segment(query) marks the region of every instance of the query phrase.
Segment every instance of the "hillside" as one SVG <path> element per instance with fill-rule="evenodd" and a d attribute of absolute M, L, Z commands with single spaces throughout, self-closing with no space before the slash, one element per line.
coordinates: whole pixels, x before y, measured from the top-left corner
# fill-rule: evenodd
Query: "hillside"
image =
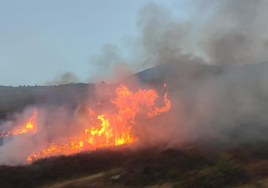
<path fill-rule="evenodd" d="M 77 106 L 82 100 L 88 97 L 92 94 L 94 88 L 94 84 L 83 84 L 71 84 L 56 86 L 21 86 L 17 87 L 5 86 L 0 86 L 0 119 L 4 117 L 9 113 L 21 110 L 28 105 L 35 104 L 39 105 L 42 104 L 56 104 L 60 105 L 65 103 L 66 105 L 67 103 L 71 106 Z M 81 101 L 77 101 L 80 99 Z"/>
<path fill-rule="evenodd" d="M 51 105 L 68 107 L 74 111 L 86 99 L 95 99 L 96 95 L 101 95 L 112 88 L 112 92 L 121 82 L 134 90 L 138 88 L 152 88 L 157 90 L 161 98 L 167 90 L 168 97 L 171 101 L 171 109 L 166 113 L 142 122 L 142 115 L 137 118 L 141 124 L 138 128 L 145 126 L 138 142 L 131 147 L 124 145 L 120 147 L 104 148 L 89 152 L 84 152 L 67 156 L 62 156 L 47 158 L 35 161 L 31 164 L 15 166 L 0 165 L 0 187 L 42 187 L 46 188 L 95 187 L 164 187 L 229 188 L 253 188 L 268 187 L 268 171 L 267 167 L 268 161 L 268 116 L 268 85 L 266 87 L 268 63 L 258 63 L 237 67 L 226 67 L 203 65 L 192 63 L 183 63 L 178 64 L 172 63 L 158 66 L 148 69 L 126 78 L 117 84 L 107 84 L 103 83 L 98 86 L 94 84 L 70 84 L 59 86 L 0 87 L 1 116 L 5 119 L 9 118 L 6 114 L 21 110 L 28 105 Z M 167 83 L 167 88 L 163 88 L 163 83 Z M 105 102 L 110 103 L 110 98 Z M 100 110 L 106 110 L 106 105 L 105 107 Z"/>
<path fill-rule="evenodd" d="M 191 187 L 202 188 L 263 188 L 267 187 L 268 163 L 267 146 L 248 145 L 243 147 L 230 149 L 220 153 L 210 152 L 203 150 L 191 149 L 179 150 L 175 149 L 159 150 L 155 148 L 149 148 L 137 151 L 125 148 L 107 149 L 99 150 L 89 153 L 83 153 L 70 156 L 64 156 L 56 157 L 40 160 L 26 166 L 8 166 L 4 165 L 0 166 L 0 186 L 8 188 L 18 187 L 23 188 L 41 187 L 48 188 L 86 188 L 93 187 L 97 188 L 106 187 L 155 187 L 164 188 L 168 187 L 173 188 L 178 187 L 193 188 Z"/>

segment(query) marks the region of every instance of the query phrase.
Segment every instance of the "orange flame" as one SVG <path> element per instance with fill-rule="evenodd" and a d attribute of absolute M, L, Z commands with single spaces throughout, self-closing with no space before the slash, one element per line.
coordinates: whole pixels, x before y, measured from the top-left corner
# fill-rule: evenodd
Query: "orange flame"
<path fill-rule="evenodd" d="M 36 118 L 38 114 L 37 110 L 34 110 L 33 114 L 26 124 L 21 128 L 13 130 L 6 132 L 2 132 L 0 136 L 0 137 L 14 135 L 25 133 L 29 132 L 36 133 L 37 130 L 36 125 Z"/>
<path fill-rule="evenodd" d="M 91 122 L 81 135 L 71 138 L 69 142 L 65 144 L 59 144 L 53 143 L 49 146 L 37 151 L 32 152 L 28 157 L 26 161 L 30 161 L 46 157 L 58 155 L 68 155 L 87 150 L 94 150 L 98 148 L 108 147 L 121 145 L 126 144 L 130 144 L 139 139 L 140 138 L 134 138 L 131 132 L 132 126 L 135 125 L 135 118 L 138 113 L 146 114 L 147 117 L 150 118 L 164 112 L 168 111 L 171 107 L 170 100 L 167 99 L 167 92 L 165 92 L 164 97 L 164 102 L 165 106 L 161 108 L 155 106 L 155 100 L 159 97 L 155 90 L 140 90 L 134 93 L 125 86 L 122 85 L 116 89 L 116 98 L 111 100 L 111 103 L 115 105 L 117 113 L 111 115 L 107 114 L 102 114 L 98 115 L 91 109 L 87 110 L 89 111 L 88 115 Z M 167 87 L 164 85 L 165 89 Z"/>

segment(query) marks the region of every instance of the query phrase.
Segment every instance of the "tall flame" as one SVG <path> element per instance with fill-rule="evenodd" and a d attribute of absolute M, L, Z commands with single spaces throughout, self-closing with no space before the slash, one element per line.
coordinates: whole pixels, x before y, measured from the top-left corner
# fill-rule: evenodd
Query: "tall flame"
<path fill-rule="evenodd" d="M 90 128 L 86 128 L 83 133 L 79 136 L 71 138 L 69 143 L 62 145 L 58 145 L 54 143 L 47 147 L 46 147 L 39 151 L 35 151 L 28 156 L 27 160 L 30 161 L 46 157 L 60 154 L 61 155 L 67 155 L 75 153 L 86 150 L 93 150 L 99 148 L 114 146 L 125 144 L 131 144 L 135 140 L 131 134 L 132 127 L 135 123 L 135 116 L 139 113 L 146 113 L 148 118 L 158 115 L 169 110 L 171 106 L 170 100 L 167 99 L 167 91 L 164 95 L 164 100 L 165 106 L 161 108 L 155 106 L 155 100 L 159 97 L 155 90 L 140 90 L 134 93 L 129 90 L 126 86 L 122 85 L 116 89 L 116 93 L 117 97 L 110 102 L 116 106 L 117 112 L 111 115 L 107 114 L 96 115 L 94 111 L 90 108 L 88 114 L 92 122 L 97 122 L 97 124 L 93 124 Z M 166 85 L 164 85 L 164 86 L 166 90 Z"/>
<path fill-rule="evenodd" d="M 165 90 L 164 99 L 164 107 L 155 107 L 155 101 L 158 97 L 157 92 L 151 89 L 149 90 L 139 90 L 135 92 L 130 91 L 126 86 L 120 85 L 116 90 L 116 97 L 110 100 L 111 103 L 115 105 L 116 109 L 114 114 L 99 114 L 95 111 L 91 109 L 88 109 L 88 125 L 79 135 L 69 138 L 68 143 L 57 143 L 53 142 L 48 146 L 45 147 L 40 150 L 34 151 L 27 157 L 27 161 L 31 161 L 46 157 L 58 155 L 68 155 L 88 150 L 94 150 L 98 148 L 116 146 L 126 144 L 130 144 L 139 139 L 136 135 L 134 138 L 131 132 L 133 125 L 135 125 L 135 118 L 137 114 L 143 114 L 150 118 L 167 111 L 171 108 L 171 104 L 167 97 L 166 85 L 164 85 Z M 35 110 L 33 115 L 26 124 L 22 128 L 7 132 L 3 135 L 11 135 L 29 132 L 35 133 L 37 129 L 35 121 L 38 113 Z M 101 103 L 96 104 L 101 106 Z"/>

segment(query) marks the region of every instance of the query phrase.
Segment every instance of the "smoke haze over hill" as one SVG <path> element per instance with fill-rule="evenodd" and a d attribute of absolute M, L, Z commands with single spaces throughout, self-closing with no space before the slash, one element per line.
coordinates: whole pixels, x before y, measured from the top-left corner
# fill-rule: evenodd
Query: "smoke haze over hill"
<path fill-rule="evenodd" d="M 112 109 L 116 88 L 123 83 L 134 93 L 139 90 L 154 89 L 160 95 L 155 105 L 160 108 L 164 106 L 163 99 L 167 89 L 171 105 L 170 111 L 158 115 L 153 118 L 146 119 L 143 113 L 134 118 L 137 122 L 130 131 L 139 139 L 132 147 L 135 148 L 152 146 L 167 147 L 183 147 L 189 143 L 210 148 L 223 148 L 237 145 L 255 140 L 266 140 L 268 132 L 268 98 L 267 75 L 268 63 L 259 63 L 267 60 L 268 25 L 264 23 L 268 13 L 268 2 L 259 0 L 255 1 L 245 0 L 225 0 L 221 1 L 195 1 L 192 12 L 187 20 L 179 19 L 167 9 L 153 3 L 149 3 L 141 10 L 137 24 L 139 35 L 129 40 L 127 48 L 129 55 L 125 56 L 116 45 L 105 45 L 101 54 L 92 56 L 90 62 L 97 65 L 96 75 L 91 75 L 93 80 L 104 80 L 115 84 L 102 83 L 83 89 L 85 95 L 79 95 L 67 89 L 59 95 L 48 95 L 48 100 L 52 96 L 57 97 L 51 102 L 43 102 L 25 109 L 25 111 L 15 116 L 15 122 L 28 117 L 28 111 L 36 107 L 40 111 L 37 120 L 40 128 L 34 136 L 29 134 L 4 138 L 3 145 L 0 149 L 0 162 L 14 164 L 23 163 L 30 152 L 52 142 L 64 143 L 74 133 L 81 131 L 86 124 L 89 107 L 104 114 L 117 113 L 118 109 Z M 51 84 L 58 84 L 79 81 L 71 72 L 66 75 L 55 79 Z M 2 122 L 2 127 L 6 128 L 13 124 L 9 122 Z M 126 76 L 149 67 L 152 68 L 131 76 Z M 69 96 L 74 96 L 74 104 L 70 105 Z M 61 103 L 57 103 L 62 97 L 68 95 Z M 16 148 L 21 148 L 25 152 L 20 152 Z M 163 84 L 167 84 L 167 88 L 163 88 Z"/>

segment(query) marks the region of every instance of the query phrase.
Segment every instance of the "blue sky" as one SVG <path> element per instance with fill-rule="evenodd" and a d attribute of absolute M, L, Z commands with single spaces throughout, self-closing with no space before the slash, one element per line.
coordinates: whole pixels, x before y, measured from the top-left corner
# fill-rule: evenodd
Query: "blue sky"
<path fill-rule="evenodd" d="M 104 44 L 119 44 L 123 36 L 136 36 L 136 23 L 139 14 L 139 10 L 148 2 L 153 2 L 167 7 L 177 15 L 182 16 L 187 16 L 187 7 L 186 0 L 177 1 L 171 0 L 157 0 L 153 1 L 141 0 L 130 1 L 122 0 L 53 0 L 40 1 L 32 0 L 16 0 L 12 1 L 4 0 L 0 2 L 0 85 L 10 85 L 14 86 L 21 85 L 42 85 L 54 78 L 56 74 L 68 71 L 73 72 L 82 81 L 86 80 L 90 75 L 94 65 L 89 63 L 89 57 L 93 54 L 98 54 Z"/>

